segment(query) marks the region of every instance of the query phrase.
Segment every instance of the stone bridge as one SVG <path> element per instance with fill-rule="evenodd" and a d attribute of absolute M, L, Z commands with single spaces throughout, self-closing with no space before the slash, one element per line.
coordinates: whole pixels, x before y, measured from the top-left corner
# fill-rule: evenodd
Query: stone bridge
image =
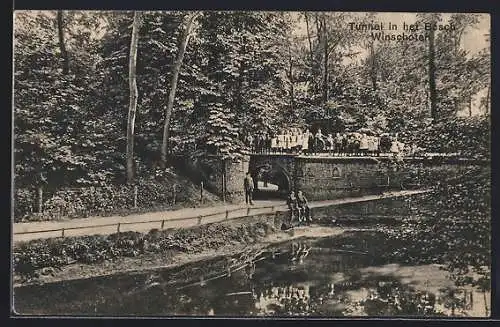
<path fill-rule="evenodd" d="M 266 178 L 272 183 L 277 185 L 282 196 L 291 189 L 303 191 L 310 200 L 321 200 L 332 199 L 349 196 L 360 196 L 384 190 L 397 190 L 430 186 L 435 184 L 436 176 L 446 174 L 450 176 L 457 175 L 462 171 L 480 165 L 489 168 L 490 161 L 441 156 L 427 157 L 408 157 L 402 158 L 398 161 L 393 157 L 375 157 L 363 156 L 359 157 L 341 156 L 318 156 L 287 154 L 252 154 L 249 158 L 248 169 L 251 173 L 257 185 L 257 181 Z"/>
<path fill-rule="evenodd" d="M 378 157 L 325 156 L 317 155 L 283 154 L 250 154 L 239 160 L 223 160 L 215 156 L 196 162 L 184 162 L 184 166 L 191 177 L 198 175 L 204 182 L 204 187 L 228 201 L 235 203 L 244 201 L 243 180 L 247 170 L 253 176 L 258 195 L 258 187 L 263 184 L 256 182 L 266 180 L 269 184 L 278 185 L 278 190 L 273 196 L 284 198 L 289 190 L 302 190 L 309 200 L 330 200 L 339 198 L 375 194 L 381 191 L 423 188 L 435 185 L 437 177 L 448 176 L 457 176 L 462 172 L 473 167 L 481 166 L 485 169 L 490 169 L 490 161 L 441 156 L 425 157 L 405 157 L 398 161 L 391 157 L 382 156 Z"/>

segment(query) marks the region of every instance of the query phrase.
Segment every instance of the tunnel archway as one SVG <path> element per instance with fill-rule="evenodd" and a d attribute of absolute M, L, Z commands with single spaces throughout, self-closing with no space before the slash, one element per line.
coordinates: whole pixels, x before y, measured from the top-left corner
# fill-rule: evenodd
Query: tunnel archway
<path fill-rule="evenodd" d="M 254 198 L 259 200 L 278 199 L 285 199 L 287 196 L 292 186 L 292 180 L 290 175 L 285 168 L 278 164 L 271 164 L 267 163 L 256 166 L 251 173 L 254 183 Z"/>

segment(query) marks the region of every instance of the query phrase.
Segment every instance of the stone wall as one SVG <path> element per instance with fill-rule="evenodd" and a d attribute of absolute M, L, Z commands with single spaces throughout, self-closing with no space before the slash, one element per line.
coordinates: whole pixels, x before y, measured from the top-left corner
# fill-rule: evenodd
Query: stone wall
<path fill-rule="evenodd" d="M 333 218 L 339 220 L 344 220 L 342 219 L 365 221 L 376 220 L 383 217 L 390 218 L 405 218 L 412 214 L 411 202 L 412 196 L 402 196 L 400 197 L 381 199 L 337 205 L 312 208 L 311 212 L 313 219 L 317 222 L 329 222 Z"/>
<path fill-rule="evenodd" d="M 290 188 L 297 190 L 302 190 L 309 200 L 325 200 L 379 193 L 383 191 L 408 189 L 429 187 L 435 185 L 440 178 L 447 176 L 456 176 L 473 166 L 481 165 L 490 170 L 490 162 L 479 162 L 442 159 L 431 159 L 405 158 L 403 162 L 396 164 L 392 158 L 354 157 L 320 157 L 289 155 L 253 155 L 236 161 L 230 160 L 223 161 L 221 157 L 213 156 L 200 159 L 186 159 L 182 169 L 197 183 L 203 181 L 205 189 L 225 199 L 231 203 L 240 203 L 244 201 L 244 195 L 243 182 L 246 172 L 250 171 L 256 180 L 255 175 L 259 168 L 265 165 L 270 165 L 274 170 L 282 172 L 286 177 Z"/>
<path fill-rule="evenodd" d="M 208 156 L 210 157 L 185 159 L 183 170 L 190 178 L 198 182 L 203 182 L 203 187 L 208 191 L 217 195 L 223 199 L 231 203 L 239 203 L 244 201 L 243 181 L 248 168 L 249 158 L 245 157 L 239 160 L 232 160 L 228 159 L 224 160 L 218 156 Z"/>
<path fill-rule="evenodd" d="M 321 225 L 332 226 L 332 219 L 340 223 L 348 221 L 352 222 L 356 221 L 364 224 L 385 222 L 404 219 L 412 214 L 411 200 L 414 196 L 410 195 L 393 198 L 379 199 L 361 202 L 343 204 L 341 205 L 332 205 L 312 208 L 311 211 L 313 222 Z M 290 213 L 287 211 L 281 211 L 271 215 L 265 215 L 274 224 L 275 228 L 279 229 L 283 223 L 288 223 L 290 218 Z"/>
<path fill-rule="evenodd" d="M 282 155 L 251 155 L 249 166 L 250 171 L 255 172 L 263 165 L 270 165 L 275 170 L 282 171 L 289 179 L 289 188 L 303 191 L 310 200 L 323 200 L 371 194 L 389 190 L 409 189 L 435 185 L 436 181 L 439 177 L 456 175 L 472 166 L 483 165 L 488 168 L 490 163 L 467 161 L 461 161 L 457 159 L 437 158 L 405 158 L 403 162 L 396 164 L 393 158 L 381 157 L 319 157 L 284 154 Z"/>
<path fill-rule="evenodd" d="M 366 193 L 365 190 L 374 190 L 378 187 L 386 182 L 385 171 L 381 169 L 379 173 L 377 165 L 372 162 L 365 160 L 360 161 L 352 159 L 336 160 L 331 160 L 324 158 L 297 158 L 295 169 L 295 185 L 297 190 L 302 190 L 307 197 L 311 200 L 316 200 L 333 199 L 341 197 L 356 196 Z"/>
<path fill-rule="evenodd" d="M 226 190 L 226 200 L 232 203 L 239 203 L 244 201 L 244 180 L 246 173 L 249 169 L 249 157 L 245 157 L 238 161 L 226 161 L 226 172 L 225 176 Z"/>
<path fill-rule="evenodd" d="M 378 193 L 382 191 L 418 188 L 435 185 L 438 177 L 457 175 L 478 163 L 468 163 L 409 159 L 397 165 L 391 158 L 330 158 L 296 157 L 294 174 L 295 186 L 297 190 L 301 189 L 310 200 L 323 200 Z"/>

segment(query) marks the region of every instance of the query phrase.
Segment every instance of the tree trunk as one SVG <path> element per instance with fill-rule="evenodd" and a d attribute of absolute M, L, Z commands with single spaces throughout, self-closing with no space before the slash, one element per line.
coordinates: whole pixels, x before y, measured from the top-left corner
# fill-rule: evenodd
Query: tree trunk
<path fill-rule="evenodd" d="M 462 36 L 464 32 L 465 28 L 461 28 L 457 33 L 458 33 L 455 38 L 455 45 L 454 49 L 455 55 L 458 55 L 458 53 L 460 49 L 460 45 Z"/>
<path fill-rule="evenodd" d="M 241 108 L 241 107 L 243 103 L 243 94 L 244 78 L 244 74 L 245 66 L 243 61 L 239 61 L 238 73 L 237 82 L 237 86 L 235 89 L 234 100 L 235 98 L 234 104 L 236 108 Z"/>
<path fill-rule="evenodd" d="M 38 208 L 38 213 L 42 213 L 43 211 L 43 188 L 42 186 L 38 186 L 37 190 Z"/>
<path fill-rule="evenodd" d="M 314 54 L 314 59 L 312 73 L 312 80 L 314 84 L 314 91 L 315 95 L 321 93 L 322 85 L 321 69 L 322 63 L 321 45 L 323 44 L 323 40 L 322 23 L 319 18 L 319 14 L 315 13 L 314 17 L 315 21 L 317 38 L 317 50 Z"/>
<path fill-rule="evenodd" d="M 491 84 L 489 84 L 487 93 L 486 98 L 485 110 L 485 114 L 488 114 L 490 111 L 490 98 Z"/>
<path fill-rule="evenodd" d="M 473 95 L 469 96 L 469 117 L 472 117 L 472 104 L 473 100 L 472 96 Z"/>
<path fill-rule="evenodd" d="M 485 308 L 485 313 L 487 317 L 489 314 L 489 309 L 487 303 L 486 293 L 483 289 L 483 296 Z"/>
<path fill-rule="evenodd" d="M 374 42 L 371 42 L 370 47 L 370 53 L 371 65 L 370 74 L 372 85 L 373 91 L 376 91 L 377 89 L 377 75 L 376 62 L 374 46 Z"/>
<path fill-rule="evenodd" d="M 327 23 L 326 19 L 323 16 L 323 20 L 324 50 L 324 66 L 323 87 L 323 99 L 325 103 L 328 101 L 328 63 L 329 55 L 328 46 Z"/>
<path fill-rule="evenodd" d="M 69 57 L 67 52 L 64 38 L 63 23 L 63 11 L 58 9 L 57 14 L 57 25 L 58 31 L 59 45 L 62 57 L 63 57 L 63 74 L 66 74 L 65 75 L 69 73 Z"/>
<path fill-rule="evenodd" d="M 431 29 L 429 32 L 429 36 L 428 59 L 428 68 L 429 90 L 429 95 L 431 116 L 433 120 L 433 124 L 438 120 L 437 105 L 436 76 L 435 77 L 436 72 L 435 63 L 435 47 L 434 40 L 435 32 Z"/>
<path fill-rule="evenodd" d="M 179 49 L 175 63 L 173 68 L 169 94 L 165 117 L 164 123 L 163 136 L 161 150 L 161 159 L 162 167 L 165 168 L 167 160 L 167 153 L 169 148 L 170 126 L 170 121 L 173 109 L 176 91 L 177 87 L 178 77 L 189 38 L 191 27 L 197 14 L 193 13 L 185 16 L 184 20 L 185 26 L 181 36 L 181 41 Z"/>
<path fill-rule="evenodd" d="M 289 59 L 289 70 L 288 75 L 289 73 L 290 87 L 290 102 L 291 110 L 294 110 L 295 105 L 294 100 L 294 88 L 293 69 L 293 61 L 290 44 L 288 45 Z"/>
<path fill-rule="evenodd" d="M 314 60 L 312 43 L 309 26 L 309 20 L 307 12 L 304 12 L 306 25 L 307 39 L 308 37 L 309 51 L 310 56 L 311 68 L 314 64 Z"/>
<path fill-rule="evenodd" d="M 141 22 L 141 12 L 135 12 L 134 15 L 133 26 L 131 40 L 129 60 L 129 78 L 130 98 L 128 115 L 127 130 L 126 161 L 127 159 L 127 183 L 132 183 L 135 175 L 134 152 L 134 132 L 136 111 L 138 94 L 136 79 L 136 71 L 137 53 L 139 33 Z"/>

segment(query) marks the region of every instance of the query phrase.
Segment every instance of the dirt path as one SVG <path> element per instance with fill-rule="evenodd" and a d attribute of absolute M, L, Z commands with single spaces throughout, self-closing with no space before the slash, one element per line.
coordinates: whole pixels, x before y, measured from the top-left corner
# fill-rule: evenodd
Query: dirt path
<path fill-rule="evenodd" d="M 105 235 L 116 233 L 118 224 L 121 224 L 119 231 L 148 231 L 154 228 L 162 229 L 162 224 L 164 229 L 171 228 L 184 228 L 199 225 L 198 217 L 203 216 L 212 215 L 202 220 L 202 224 L 225 220 L 226 218 L 226 211 L 230 211 L 228 219 L 239 217 L 243 217 L 247 214 L 249 209 L 255 213 L 259 212 L 258 208 L 269 208 L 273 206 L 285 205 L 283 201 L 256 201 L 252 207 L 245 204 L 228 205 L 198 208 L 185 208 L 177 210 L 153 212 L 124 216 L 98 217 L 92 217 L 62 221 L 52 221 L 17 223 L 13 224 L 13 242 L 26 241 L 34 239 L 58 237 L 62 236 L 62 229 L 65 229 L 64 236 Z M 191 217 L 194 219 L 186 219 Z"/>
<path fill-rule="evenodd" d="M 242 204 L 209 207 L 205 208 L 188 208 L 172 211 L 153 212 L 136 215 L 104 217 L 93 217 L 63 221 L 34 222 L 13 224 L 13 243 L 35 239 L 46 238 L 91 235 L 106 235 L 120 232 L 131 231 L 145 232 L 153 229 L 184 228 L 238 218 L 281 211 L 288 209 L 283 201 L 275 200 L 273 201 L 256 201 L 253 206 Z M 310 203 L 310 208 L 324 207 L 344 204 L 377 200 L 387 198 L 405 196 L 429 192 L 429 190 L 409 190 L 403 191 L 389 192 L 382 194 L 322 201 L 315 201 Z M 207 216 L 200 219 L 199 216 Z"/>

